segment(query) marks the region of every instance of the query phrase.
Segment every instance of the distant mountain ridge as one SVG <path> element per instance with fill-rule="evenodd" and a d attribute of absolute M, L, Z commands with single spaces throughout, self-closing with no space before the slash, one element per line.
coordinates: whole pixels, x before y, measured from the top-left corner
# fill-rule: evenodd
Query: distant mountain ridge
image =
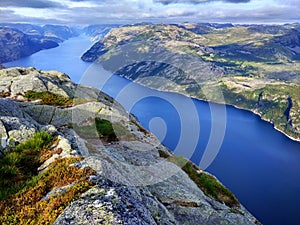
<path fill-rule="evenodd" d="M 75 28 L 66 26 L 58 25 L 53 25 L 47 24 L 43 26 L 35 25 L 31 24 L 15 23 L 0 23 L 0 27 L 5 27 L 17 29 L 27 35 L 46 38 L 50 40 L 52 40 L 59 43 L 72 37 L 78 36 L 80 34 L 80 30 Z"/>
<path fill-rule="evenodd" d="M 41 26 L 29 24 L 20 24 L 2 23 L 0 26 L 0 46 L 1 50 L 0 57 L 0 63 L 3 63 L 11 61 L 16 60 L 23 57 L 28 56 L 41 50 L 46 49 L 57 47 L 60 43 L 72 37 L 78 36 L 80 32 L 74 28 L 66 27 L 68 26 L 52 25 L 47 25 Z"/>
<path fill-rule="evenodd" d="M 95 25 L 90 25 L 86 27 L 84 27 L 81 31 L 85 34 L 91 37 L 93 40 L 98 41 L 104 37 L 112 28 L 116 28 L 122 26 L 118 24 L 93 24 Z"/>
<path fill-rule="evenodd" d="M 41 50 L 46 49 L 57 47 L 59 45 L 55 42 L 44 38 L 39 38 L 24 34 L 24 33 L 16 29 L 9 28 L 5 27 L 0 27 L 0 46 L 1 50 L 0 55 L 0 63 L 3 63 L 15 60 L 32 54 Z"/>

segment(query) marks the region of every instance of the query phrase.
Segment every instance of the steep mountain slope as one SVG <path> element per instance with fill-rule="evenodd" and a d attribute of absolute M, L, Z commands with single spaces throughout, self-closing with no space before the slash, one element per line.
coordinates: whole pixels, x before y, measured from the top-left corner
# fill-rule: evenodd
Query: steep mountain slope
<path fill-rule="evenodd" d="M 57 72 L 38 71 L 33 68 L 12 68 L 0 70 L 0 120 L 1 152 L 0 161 L 2 166 L 0 170 L 0 220 L 5 224 L 10 224 L 16 221 L 20 224 L 168 224 L 257 224 L 260 223 L 241 206 L 232 193 L 222 185 L 213 177 L 182 157 L 175 156 L 159 143 L 155 137 L 141 127 L 133 115 L 128 114 L 120 105 L 111 98 L 98 90 L 73 84 L 67 75 Z"/>
<path fill-rule="evenodd" d="M 41 50 L 56 47 L 59 45 L 56 42 L 46 39 L 27 35 L 18 30 L 5 27 L 0 27 L 0 46 L 1 50 L 0 55 L 0 63 L 3 63 L 15 60 L 32 54 Z"/>
<path fill-rule="evenodd" d="M 68 39 L 79 35 L 79 30 L 65 26 L 55 25 L 47 25 L 41 26 L 29 24 L 23 24 L 1 23 L 0 26 L 0 46 L 2 50 L 0 54 L 0 63 L 3 63 L 15 60 L 32 54 L 41 50 L 46 49 L 57 47 L 59 42 L 60 43 Z"/>
<path fill-rule="evenodd" d="M 52 40 L 58 43 L 68 39 L 69 38 L 77 36 L 80 33 L 77 29 L 66 26 L 58 25 L 51 25 L 47 24 L 43 26 L 35 25 L 31 24 L 15 23 L 1 23 L 0 26 L 5 27 L 16 29 L 24 33 L 24 34 L 31 35 L 32 37 L 48 39 L 48 40 Z"/>
<path fill-rule="evenodd" d="M 82 56 L 82 60 L 100 62 L 104 68 L 142 84 L 156 89 L 179 92 L 196 98 L 227 103 L 258 113 L 263 118 L 273 123 L 275 127 L 291 137 L 300 140 L 300 97 L 298 89 L 300 80 L 300 63 L 299 59 L 300 53 L 300 24 L 274 25 L 270 26 L 264 25 L 239 25 L 233 26 L 229 24 L 214 26 L 210 24 L 190 24 L 168 25 L 160 24 L 158 25 L 151 25 L 129 26 L 113 29 Z M 221 96 L 213 92 L 209 87 L 210 85 L 224 94 Z M 290 98 L 293 103 L 290 110 Z M 293 112 L 287 116 L 286 111 Z M 245 79 L 245 85 L 240 81 Z M 265 104 L 259 102 L 263 99 Z"/>
<path fill-rule="evenodd" d="M 82 32 L 91 37 L 94 41 L 98 41 L 102 39 L 110 30 L 110 29 L 120 27 L 120 25 L 114 24 L 96 24 L 85 27 L 82 31 Z"/>
<path fill-rule="evenodd" d="M 43 30 L 43 34 L 42 35 L 49 38 L 55 38 L 61 41 L 67 40 L 68 39 L 79 35 L 79 31 L 74 28 L 71 28 L 67 26 L 53 25 L 47 24 L 42 27 Z"/>

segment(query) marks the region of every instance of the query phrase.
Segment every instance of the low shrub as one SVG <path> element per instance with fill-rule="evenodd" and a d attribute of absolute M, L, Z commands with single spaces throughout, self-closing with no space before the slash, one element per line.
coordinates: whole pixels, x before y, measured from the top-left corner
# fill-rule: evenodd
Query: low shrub
<path fill-rule="evenodd" d="M 54 162 L 43 172 L 38 174 L 38 168 L 46 158 L 51 157 L 52 153 L 50 146 L 54 144 L 55 141 L 50 134 L 43 132 L 38 132 L 31 138 L 23 143 L 19 144 L 15 149 L 0 159 L 0 220 L 2 225 L 19 224 L 23 225 L 32 224 L 52 224 L 55 220 L 71 202 L 79 198 L 81 194 L 89 189 L 94 185 L 87 179 L 95 172 L 89 168 L 80 168 L 71 165 L 83 159 L 81 158 L 70 158 L 58 159 Z M 67 186 L 67 188 L 45 199 L 44 198 L 50 191 Z"/>
<path fill-rule="evenodd" d="M 51 144 L 54 138 L 49 134 L 45 132 L 37 132 L 33 137 L 24 142 L 20 144 L 14 149 L 10 152 L 0 159 L 0 200 L 7 198 L 18 191 L 23 187 L 25 182 L 32 176 L 37 174 L 37 170 L 34 170 L 40 166 L 39 158 L 40 154 L 48 148 Z"/>
<path fill-rule="evenodd" d="M 30 101 L 39 100 L 41 100 L 41 103 L 45 105 L 62 106 L 71 106 L 73 103 L 73 99 L 69 98 L 54 94 L 50 92 L 46 91 L 38 92 L 33 91 L 29 91 L 25 93 L 24 96 L 26 98 Z"/>

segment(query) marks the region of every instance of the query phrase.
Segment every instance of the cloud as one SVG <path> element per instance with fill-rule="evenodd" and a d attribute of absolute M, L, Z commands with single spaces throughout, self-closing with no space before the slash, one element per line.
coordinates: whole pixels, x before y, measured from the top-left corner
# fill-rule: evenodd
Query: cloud
<path fill-rule="evenodd" d="M 113 23 L 118 24 L 146 22 L 161 23 L 172 23 L 189 21 L 192 22 L 215 22 L 248 23 L 277 23 L 300 22 L 300 0 L 100 0 L 51 0 L 46 1 L 38 0 L 18 1 L 0 0 L 0 10 L 10 10 L 6 12 L 1 12 L 1 22 L 24 22 L 41 24 L 50 23 L 70 25 L 80 25 Z M 61 7 L 56 7 L 57 3 Z M 5 8 L 1 7 L 6 4 Z M 16 3 L 20 4 L 17 7 Z"/>
<path fill-rule="evenodd" d="M 0 3 L 0 7 L 17 7 L 34 8 L 38 8 L 36 9 L 45 8 L 57 8 L 62 6 L 63 5 L 58 2 L 55 2 L 47 0 L 1 0 Z"/>
<path fill-rule="evenodd" d="M 247 3 L 251 1 L 252 0 L 154 0 L 154 2 L 161 3 L 165 5 L 180 3 L 200 4 L 207 3 L 215 1 L 219 1 L 231 3 Z"/>

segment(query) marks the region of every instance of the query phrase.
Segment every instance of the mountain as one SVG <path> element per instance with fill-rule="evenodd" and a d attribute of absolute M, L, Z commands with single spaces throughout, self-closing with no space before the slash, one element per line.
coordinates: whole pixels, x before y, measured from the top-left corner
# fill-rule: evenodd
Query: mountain
<path fill-rule="evenodd" d="M 47 24 L 49 25 L 45 25 L 41 28 L 43 29 L 43 33 L 42 35 L 46 37 L 59 39 L 62 41 L 66 40 L 72 37 L 78 36 L 79 35 L 79 31 L 74 28 L 71 28 L 67 26 L 53 25 L 51 25 Z"/>
<path fill-rule="evenodd" d="M 54 25 L 47 25 L 41 26 L 29 24 L 24 24 L 2 23 L 0 26 L 0 46 L 2 50 L 0 54 L 0 63 L 3 63 L 11 61 L 16 60 L 23 57 L 28 56 L 41 50 L 46 49 L 57 47 L 60 43 L 72 37 L 78 36 L 80 32 L 78 29 L 72 28 L 66 26 Z"/>
<path fill-rule="evenodd" d="M 66 26 L 58 25 L 53 25 L 47 24 L 43 26 L 35 25 L 31 24 L 15 23 L 0 23 L 0 26 L 5 27 L 16 29 L 22 32 L 27 35 L 31 35 L 32 37 L 41 38 L 42 38 L 54 41 L 58 43 L 62 42 L 72 37 L 78 36 L 80 32 L 78 29 Z"/>
<path fill-rule="evenodd" d="M 230 23 L 223 24 L 213 23 L 185 23 L 181 24 L 171 24 L 180 28 L 182 28 L 188 30 L 197 34 L 206 34 L 210 33 L 214 30 L 217 29 L 233 27 L 234 26 Z"/>
<path fill-rule="evenodd" d="M 125 26 L 113 29 L 101 40 L 94 44 L 81 58 L 85 61 L 101 63 L 105 69 L 155 89 L 177 92 L 200 99 L 230 104 L 245 109 L 250 110 L 273 124 L 276 128 L 292 138 L 300 140 L 300 117 L 299 113 L 300 107 L 300 95 L 299 91 L 300 73 L 300 24 L 268 25 L 235 25 L 229 24 L 221 25 L 184 23 L 175 25 L 158 24 Z M 289 110 L 290 98 L 293 103 Z M 286 116 L 287 109 L 290 114 Z"/>
<path fill-rule="evenodd" d="M 57 47 L 59 45 L 55 42 L 47 39 L 41 38 L 37 38 L 34 36 L 27 35 L 18 30 L 10 28 L 4 27 L 0 27 L 0 46 L 1 50 L 0 55 L 0 63 L 3 63 L 11 61 L 16 60 L 22 57 L 28 56 L 32 54 L 41 50 L 46 49 Z"/>
<path fill-rule="evenodd" d="M 95 25 L 91 25 L 84 28 L 82 30 L 83 33 L 91 37 L 94 41 L 98 41 L 104 37 L 112 28 L 116 28 L 121 26 L 122 25 L 114 24 L 93 24 Z"/>
<path fill-rule="evenodd" d="M 66 74 L 54 71 L 42 71 L 31 68 L 12 68 L 0 70 L 0 134 L 1 138 L 0 157 L 0 220 L 5 224 L 11 224 L 17 221 L 22 224 L 176 224 L 260 224 L 215 177 L 203 171 L 195 165 L 182 157 L 174 155 L 151 134 L 142 127 L 133 115 L 128 114 L 115 100 L 98 90 L 73 83 Z"/>

